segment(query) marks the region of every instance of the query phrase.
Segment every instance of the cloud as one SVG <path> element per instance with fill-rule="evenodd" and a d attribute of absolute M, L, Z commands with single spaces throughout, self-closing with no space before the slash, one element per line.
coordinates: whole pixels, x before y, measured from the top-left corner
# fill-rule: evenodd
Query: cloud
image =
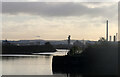
<path fill-rule="evenodd" d="M 30 38 L 30 40 L 33 36 L 40 35 L 41 38 L 46 39 L 64 39 L 69 34 L 71 34 L 73 38 L 82 39 L 84 38 L 87 39 L 97 40 L 99 37 L 104 36 L 105 32 L 106 19 L 110 20 L 109 21 L 110 29 L 110 34 L 113 35 L 117 30 L 117 26 L 116 28 L 117 22 L 117 3 L 84 3 L 64 2 L 22 2 L 3 2 L 2 8 L 3 12 L 3 38 L 16 39 L 25 39 Z"/>
<path fill-rule="evenodd" d="M 42 2 L 118 2 L 120 0 L 3 0 L 3 2 L 37 2 L 35 1 Z"/>
<path fill-rule="evenodd" d="M 108 3 L 112 5 L 105 5 L 105 2 L 103 6 L 101 6 L 102 4 L 99 5 L 102 7 L 95 7 L 95 4 L 91 3 L 87 3 L 88 4 L 83 3 L 79 3 L 67 2 L 63 3 L 65 2 L 57 2 L 59 3 L 55 2 L 51 3 L 43 2 L 3 2 L 2 7 L 3 14 L 18 14 L 23 13 L 35 15 L 45 16 L 49 16 L 47 17 L 52 16 L 58 17 L 65 16 L 80 16 L 84 15 L 93 16 L 98 16 L 109 17 L 107 16 L 113 17 L 115 15 L 115 11 L 117 11 L 117 5 L 112 3 Z M 90 6 L 92 6 L 93 4 L 95 8 L 91 8 Z M 89 8 L 87 5 L 89 4 Z"/>
<path fill-rule="evenodd" d="M 34 15 L 26 15 L 22 14 L 20 15 L 3 15 L 4 19 L 3 17 L 3 37 L 1 37 L 5 39 L 7 37 L 9 39 L 25 39 L 30 38 L 30 39 L 36 36 L 36 35 L 40 35 L 40 38 L 45 39 L 65 39 L 68 34 L 71 34 L 73 39 L 84 39 L 82 38 L 96 40 L 101 36 L 104 36 L 105 30 L 106 21 L 105 18 L 102 17 L 90 18 L 86 16 L 74 17 L 76 16 L 68 17 L 42 17 Z M 116 24 L 115 22 L 110 20 L 110 34 L 113 35 L 113 33 L 117 31 Z"/>

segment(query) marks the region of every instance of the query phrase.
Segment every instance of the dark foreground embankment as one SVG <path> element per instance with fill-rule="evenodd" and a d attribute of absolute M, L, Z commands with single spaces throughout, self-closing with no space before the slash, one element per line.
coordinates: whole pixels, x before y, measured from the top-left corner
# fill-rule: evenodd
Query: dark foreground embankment
<path fill-rule="evenodd" d="M 94 47 L 96 48 L 92 47 L 94 48 L 88 48 L 79 56 L 54 56 L 53 59 L 53 73 L 61 73 L 59 72 L 66 73 L 74 73 L 89 74 L 104 75 L 117 75 L 118 73 L 118 48 L 116 47 Z"/>
<path fill-rule="evenodd" d="M 89 68 L 87 66 L 88 63 L 86 59 L 82 57 L 78 56 L 54 56 L 53 59 L 52 67 L 53 71 L 53 73 L 83 73 L 87 71 L 89 71 L 85 69 Z"/>

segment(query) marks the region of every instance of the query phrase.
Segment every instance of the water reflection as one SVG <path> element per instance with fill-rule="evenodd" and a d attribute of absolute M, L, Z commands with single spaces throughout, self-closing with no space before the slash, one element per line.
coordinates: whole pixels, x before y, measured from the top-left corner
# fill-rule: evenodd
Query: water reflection
<path fill-rule="evenodd" d="M 52 75 L 52 66 L 51 68 L 52 64 L 52 57 L 54 56 L 39 55 L 35 56 L 20 56 L 16 57 L 18 56 L 4 57 L 2 59 L 2 74 L 5 75 Z"/>
<path fill-rule="evenodd" d="M 63 74 L 58 74 L 56 75 L 4 75 L 1 77 L 118 77 L 120 76 L 108 75 L 86 75 L 72 74 L 67 74 L 69 75 Z"/>
<path fill-rule="evenodd" d="M 11 56 L 11 57 L 4 57 L 2 58 L 3 59 L 3 62 L 2 63 L 3 63 L 3 72 L 2 73 L 3 73 L 3 75 L 24 75 L 24 76 L 21 77 L 24 77 L 25 76 L 26 77 L 25 75 L 39 75 L 39 76 L 37 76 L 37 77 L 118 77 L 114 75 L 84 75 L 80 73 L 63 73 L 65 71 L 59 72 L 59 73 L 54 73 L 52 72 L 52 58 L 53 58 L 53 56 L 47 56 L 47 55 L 36 55 L 36 56 Z M 14 76 L 10 76 L 10 77 L 14 77 Z M 15 77 L 17 77 L 17 76 L 15 76 Z M 41 76 L 44 75 L 44 76 Z M 74 71 L 73 72 L 74 72 Z M 4 76 L 3 76 L 4 77 Z M 8 76 L 9 77 L 9 76 Z M 28 76 L 27 76 L 28 77 Z M 30 77 L 30 76 L 29 76 Z M 36 77 L 36 76 L 35 76 Z"/>
<path fill-rule="evenodd" d="M 1 55 L 3 56 L 2 59 L 2 74 L 5 75 L 50 75 L 54 74 L 52 72 L 52 61 L 53 55 L 59 56 L 63 56 L 66 55 L 67 51 L 68 53 L 68 50 L 58 49 L 57 52 L 40 53 L 39 53 L 31 55 L 22 55 L 18 54 L 18 55 L 13 54 L 9 55 L 11 54 L 7 55 Z"/>

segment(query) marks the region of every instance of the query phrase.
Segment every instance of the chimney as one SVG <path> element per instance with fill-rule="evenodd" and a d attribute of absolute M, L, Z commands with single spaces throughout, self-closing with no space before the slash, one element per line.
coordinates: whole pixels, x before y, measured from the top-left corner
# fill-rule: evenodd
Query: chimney
<path fill-rule="evenodd" d="M 106 22 L 106 39 L 108 42 L 108 19 Z"/>

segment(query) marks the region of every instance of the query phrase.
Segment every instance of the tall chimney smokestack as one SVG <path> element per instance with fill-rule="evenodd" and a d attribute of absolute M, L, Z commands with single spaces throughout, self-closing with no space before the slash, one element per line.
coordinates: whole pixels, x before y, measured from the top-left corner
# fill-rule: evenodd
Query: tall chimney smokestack
<path fill-rule="evenodd" d="M 118 33 L 116 33 L 116 40 L 117 42 Z"/>
<path fill-rule="evenodd" d="M 108 42 L 108 19 L 106 22 L 106 39 Z"/>

